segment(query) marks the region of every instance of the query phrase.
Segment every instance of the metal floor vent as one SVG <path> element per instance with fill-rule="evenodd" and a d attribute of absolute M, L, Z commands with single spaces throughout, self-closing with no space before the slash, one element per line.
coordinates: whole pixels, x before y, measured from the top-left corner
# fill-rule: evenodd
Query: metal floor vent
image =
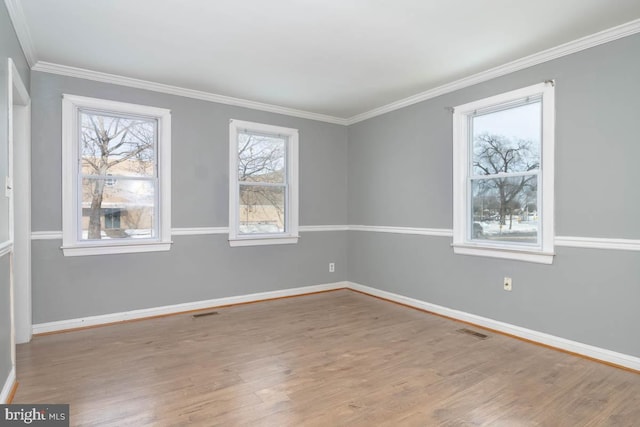
<path fill-rule="evenodd" d="M 457 332 L 467 334 L 483 340 L 489 338 L 489 336 L 476 331 L 471 330 L 466 328 L 461 328 L 463 329 L 458 329 Z"/>
<path fill-rule="evenodd" d="M 193 318 L 205 317 L 206 316 L 218 315 L 219 314 L 217 311 L 214 311 L 210 312 L 200 313 L 192 315 Z"/>

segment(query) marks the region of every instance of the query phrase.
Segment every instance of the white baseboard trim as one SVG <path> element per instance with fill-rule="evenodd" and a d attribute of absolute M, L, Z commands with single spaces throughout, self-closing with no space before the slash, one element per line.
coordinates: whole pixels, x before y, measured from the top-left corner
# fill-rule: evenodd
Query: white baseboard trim
<path fill-rule="evenodd" d="M 8 375 L 0 393 L 0 404 L 7 404 L 11 393 L 15 385 L 16 381 L 16 374 L 15 367 L 12 368 Z"/>
<path fill-rule="evenodd" d="M 288 289 L 177 304 L 145 309 L 43 323 L 33 325 L 33 335 L 116 323 L 125 321 L 231 305 L 301 295 L 346 288 L 430 312 L 466 322 L 538 343 L 637 371 L 640 371 L 640 358 L 574 341 L 465 312 L 434 304 L 352 282 L 345 281 L 332 283 L 306 286 Z M 15 380 L 15 371 L 12 371 L 0 396 L 0 401 L 7 397 Z"/>
<path fill-rule="evenodd" d="M 559 349 L 630 369 L 640 372 L 640 358 L 593 346 L 510 324 L 438 305 L 351 282 L 347 282 L 347 288 L 427 311 L 480 326 Z"/>
<path fill-rule="evenodd" d="M 33 335 L 40 334 L 121 322 L 131 320 L 178 313 L 244 303 L 253 302 L 278 298 L 302 295 L 345 288 L 349 285 L 345 281 L 325 284 L 315 285 L 258 293 L 177 304 L 129 311 L 57 321 L 36 324 L 32 326 Z"/>

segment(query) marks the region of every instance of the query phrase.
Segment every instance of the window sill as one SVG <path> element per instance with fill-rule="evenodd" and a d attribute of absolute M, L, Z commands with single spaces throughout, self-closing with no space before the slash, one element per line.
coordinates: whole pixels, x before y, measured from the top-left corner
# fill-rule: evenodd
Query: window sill
<path fill-rule="evenodd" d="M 555 253 L 551 252 L 546 252 L 530 250 L 523 250 L 507 248 L 499 248 L 493 247 L 465 245 L 459 244 L 453 244 L 454 253 L 457 254 L 489 257 L 514 260 L 528 262 L 546 264 L 552 264 Z"/>
<path fill-rule="evenodd" d="M 231 247 L 256 246 L 265 245 L 288 244 L 296 244 L 298 241 L 298 236 L 281 236 L 273 237 L 254 236 L 246 238 L 229 238 L 229 243 Z"/>
<path fill-rule="evenodd" d="M 103 255 L 116 254 L 137 253 L 163 251 L 169 251 L 171 247 L 172 241 L 167 242 L 157 242 L 143 243 L 139 242 L 128 244 L 107 244 L 98 245 L 94 244 L 88 245 L 64 246 L 62 248 L 64 256 L 80 256 Z"/>

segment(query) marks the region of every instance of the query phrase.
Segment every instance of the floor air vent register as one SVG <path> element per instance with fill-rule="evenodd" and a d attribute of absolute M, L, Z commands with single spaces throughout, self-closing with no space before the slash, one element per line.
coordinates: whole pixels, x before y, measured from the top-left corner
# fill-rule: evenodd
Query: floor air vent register
<path fill-rule="evenodd" d="M 457 330 L 457 332 L 464 334 L 470 335 L 476 338 L 483 340 L 489 338 L 489 336 L 473 330 L 465 328 L 462 328 Z"/>

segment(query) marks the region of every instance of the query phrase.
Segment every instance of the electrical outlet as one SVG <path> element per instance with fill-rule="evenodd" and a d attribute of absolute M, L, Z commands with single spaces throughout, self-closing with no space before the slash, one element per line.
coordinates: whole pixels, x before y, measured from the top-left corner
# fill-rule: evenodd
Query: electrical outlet
<path fill-rule="evenodd" d="M 505 291 L 511 291 L 512 289 L 512 278 L 508 277 L 505 277 L 503 282 L 503 286 Z"/>
<path fill-rule="evenodd" d="M 335 272 L 335 264 L 336 263 L 333 262 L 329 263 L 329 272 Z"/>

